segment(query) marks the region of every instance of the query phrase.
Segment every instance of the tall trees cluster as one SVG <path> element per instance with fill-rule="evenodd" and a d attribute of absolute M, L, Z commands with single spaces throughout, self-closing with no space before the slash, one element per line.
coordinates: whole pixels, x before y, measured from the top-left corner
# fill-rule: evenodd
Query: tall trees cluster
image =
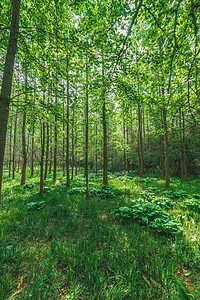
<path fill-rule="evenodd" d="M 56 0 L 48 2 L 44 1 L 25 1 L 13 0 L 12 7 L 4 0 L 0 16 L 1 59 L 0 64 L 1 84 L 0 107 L 0 188 L 2 178 L 3 162 L 8 165 L 10 175 L 14 178 L 16 169 L 22 170 L 21 184 L 25 183 L 26 166 L 30 167 L 33 177 L 35 164 L 41 167 L 41 195 L 43 181 L 50 172 L 55 183 L 57 175 L 57 167 L 62 167 L 68 188 L 79 165 L 85 168 L 86 186 L 88 195 L 88 167 L 103 171 L 102 183 L 108 185 L 107 171 L 123 170 L 127 172 L 138 169 L 141 177 L 150 170 L 165 178 L 166 188 L 170 183 L 170 176 L 179 175 L 187 179 L 188 173 L 197 171 L 199 160 L 199 52 L 199 28 L 200 6 L 197 1 L 189 0 L 163 1 L 116 1 L 112 0 L 100 1 L 72 1 Z"/>

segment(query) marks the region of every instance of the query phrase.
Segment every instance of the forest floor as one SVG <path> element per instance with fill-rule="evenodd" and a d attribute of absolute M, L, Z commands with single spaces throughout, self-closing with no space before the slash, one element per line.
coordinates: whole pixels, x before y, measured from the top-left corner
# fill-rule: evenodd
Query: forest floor
<path fill-rule="evenodd" d="M 39 196 L 39 170 L 36 170 L 34 178 L 27 175 L 27 182 L 26 186 L 19 186 L 20 174 L 16 174 L 16 180 L 11 180 L 4 175 L 2 206 L 0 213 L 0 299 L 107 299 L 153 299 L 200 299 L 200 176 L 191 176 L 187 182 L 179 178 L 172 178 L 170 191 L 166 191 L 164 187 L 164 181 L 159 178 L 149 177 L 142 179 L 135 174 L 125 175 L 121 173 L 109 174 L 109 188 L 102 186 L 102 174 L 89 173 L 90 198 L 86 200 L 85 193 L 85 180 L 81 172 L 71 181 L 71 188 L 67 190 L 65 186 L 66 182 L 59 170 L 56 185 L 50 177 L 45 181 L 44 196 Z"/>

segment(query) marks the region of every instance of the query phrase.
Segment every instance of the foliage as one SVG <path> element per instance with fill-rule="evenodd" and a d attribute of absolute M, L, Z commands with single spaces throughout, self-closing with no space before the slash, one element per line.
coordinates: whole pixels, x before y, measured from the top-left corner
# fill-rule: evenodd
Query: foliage
<path fill-rule="evenodd" d="M 26 206 L 29 211 L 32 210 L 39 210 L 43 208 L 44 208 L 44 207 L 46 203 L 45 201 L 39 201 L 35 202 L 30 202 L 26 204 Z"/>
<path fill-rule="evenodd" d="M 16 180 L 11 184 L 8 177 L 4 188 L 3 201 L 3 209 L 0 213 L 0 298 L 5 299 L 12 296 L 23 300 L 30 298 L 53 299 L 71 297 L 87 299 L 109 298 L 107 299 L 165 299 L 173 295 L 179 295 L 179 289 L 175 277 L 184 265 L 191 273 L 191 282 L 194 281 L 194 289 L 199 277 L 198 267 L 199 263 L 198 241 L 192 241 L 194 232 L 198 239 L 198 214 L 193 214 L 194 224 L 191 218 L 182 218 L 182 225 L 187 235 L 177 235 L 178 227 L 172 220 L 176 217 L 177 221 L 184 213 L 181 204 L 185 201 L 174 201 L 170 199 L 153 196 L 148 200 L 139 196 L 142 190 L 148 191 L 149 183 L 142 183 L 143 187 L 135 185 L 133 181 L 125 177 L 119 181 L 116 176 L 108 176 L 112 188 L 102 187 L 100 182 L 96 180 L 96 176 L 91 176 L 90 183 L 92 188 L 100 191 L 109 189 L 118 196 L 110 198 L 96 196 L 95 190 L 87 200 L 84 193 L 69 194 L 65 186 L 61 185 L 62 169 L 58 174 L 58 182 L 52 186 L 51 192 L 46 194 L 40 199 L 35 189 L 25 189 L 17 183 L 21 174 L 16 174 Z M 194 183 L 192 191 L 189 184 L 183 181 L 180 186 L 180 190 L 185 190 L 189 193 L 198 193 L 198 183 Z M 127 222 L 113 222 L 113 216 L 108 212 L 115 211 L 116 206 L 120 207 L 119 212 L 125 217 L 120 217 Z M 72 182 L 73 189 L 80 184 L 84 175 L 78 174 Z M 160 181 L 151 184 L 152 190 L 158 188 L 163 190 L 164 182 Z M 28 180 L 37 186 L 40 178 L 36 176 Z M 174 209 L 167 209 L 169 201 L 174 202 Z M 53 182 L 49 174 L 45 184 Z M 128 205 L 135 194 L 132 206 Z M 147 230 L 147 218 L 148 224 L 152 230 Z M 121 192 L 129 190 L 130 194 Z M 153 202 L 157 201 L 158 205 Z M 189 235 L 190 231 L 193 235 Z"/>
<path fill-rule="evenodd" d="M 31 189 L 34 187 L 35 187 L 35 183 L 31 182 L 31 183 L 26 184 L 25 183 L 24 188 Z"/>
<path fill-rule="evenodd" d="M 144 203 L 140 203 L 140 200 L 136 205 L 136 200 L 134 205 L 130 208 L 126 206 L 127 207 L 121 207 L 117 210 L 111 213 L 115 216 L 118 216 L 122 218 L 134 219 L 139 220 L 142 224 L 147 225 L 155 229 L 159 232 L 162 233 L 171 234 L 173 235 L 182 232 L 183 230 L 179 223 L 174 222 L 170 220 L 169 215 L 164 211 L 161 208 L 156 202 L 154 203 L 150 203 L 148 202 Z M 169 208 L 168 204 L 163 206 L 168 208 Z M 167 204 L 169 203 L 167 200 Z"/>
<path fill-rule="evenodd" d="M 115 195 L 111 188 L 107 186 L 103 185 L 101 190 L 93 187 L 89 187 L 89 193 L 96 196 L 104 198 L 114 198 L 115 196 Z M 69 189 L 69 194 L 85 194 L 86 192 L 86 188 L 76 187 Z"/>
<path fill-rule="evenodd" d="M 181 208 L 182 207 L 185 209 L 189 209 L 199 213 L 200 211 L 200 200 L 194 199 L 187 199 L 181 204 Z"/>
<path fill-rule="evenodd" d="M 167 190 L 169 191 L 165 191 L 164 190 L 163 195 L 165 195 L 170 198 L 177 198 L 184 197 L 188 196 L 188 193 L 187 192 L 182 190 L 177 190 L 173 191 L 171 190 Z"/>

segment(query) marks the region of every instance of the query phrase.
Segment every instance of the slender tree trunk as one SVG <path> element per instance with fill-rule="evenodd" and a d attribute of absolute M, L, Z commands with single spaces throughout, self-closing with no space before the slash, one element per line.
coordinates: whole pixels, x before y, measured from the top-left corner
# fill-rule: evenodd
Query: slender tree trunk
<path fill-rule="evenodd" d="M 34 127 L 32 132 L 31 147 L 31 177 L 33 177 L 34 173 Z"/>
<path fill-rule="evenodd" d="M 73 180 L 74 174 L 74 110 L 73 108 L 72 123 L 72 145 L 71 143 L 72 147 L 72 150 L 71 154 L 72 158 L 72 163 L 71 165 L 72 167 L 71 180 Z"/>
<path fill-rule="evenodd" d="M 0 202 L 1 200 L 2 179 L 3 171 L 3 162 L 5 149 L 6 139 L 6 135 L 8 119 L 9 111 L 10 100 L 12 84 L 13 72 L 15 56 L 17 48 L 18 35 L 19 31 L 19 22 L 20 6 L 21 0 L 13 0 L 12 5 L 12 17 L 10 33 L 9 41 L 7 49 L 2 82 L 0 97 Z M 1 206 L 1 201 L 0 204 Z"/>
<path fill-rule="evenodd" d="M 138 128 L 139 140 L 139 144 L 140 160 L 140 177 L 143 177 L 144 175 L 144 164 L 143 149 L 143 145 L 142 128 L 141 111 L 140 105 L 138 102 Z"/>
<path fill-rule="evenodd" d="M 103 84 L 102 97 L 103 103 L 102 112 L 103 130 L 103 183 L 104 185 L 108 185 L 107 167 L 107 124 L 106 107 L 106 103 L 105 86 L 104 87 L 105 83 L 104 77 L 105 79 L 104 62 L 104 58 L 103 49 L 102 52 L 102 80 Z"/>
<path fill-rule="evenodd" d="M 124 145 L 124 152 L 123 150 L 124 154 L 123 152 L 124 156 L 124 174 L 126 174 L 126 153 L 125 144 L 126 140 L 125 137 L 126 139 L 125 132 L 125 123 L 123 126 L 123 131 Z"/>
<path fill-rule="evenodd" d="M 47 135 L 46 140 L 46 150 L 45 165 L 44 180 L 46 180 L 47 176 L 48 168 L 49 152 L 49 125 L 47 121 L 46 127 L 46 131 Z"/>
<path fill-rule="evenodd" d="M 47 121 L 46 126 L 46 151 L 45 164 L 44 179 L 45 180 L 46 180 L 48 171 L 49 155 L 50 138 L 49 135 L 50 135 L 49 124 Z M 50 89 L 50 85 L 49 83 L 48 90 L 48 104 L 49 106 L 50 94 L 51 96 Z M 50 69 L 49 72 L 50 74 Z"/>
<path fill-rule="evenodd" d="M 86 198 L 90 197 L 89 196 L 88 181 L 88 67 L 87 56 L 86 59 L 86 96 L 85 113 L 85 168 L 86 186 Z"/>
<path fill-rule="evenodd" d="M 166 111 L 164 108 L 162 113 L 163 115 L 164 137 L 165 147 L 165 187 L 168 188 L 169 188 L 170 182 L 170 177 L 169 160 L 169 151 L 168 136 L 168 132 L 166 116 Z"/>
<path fill-rule="evenodd" d="M 16 163 L 15 159 L 16 160 L 15 156 L 16 152 L 16 141 L 17 129 L 17 125 L 18 109 L 18 98 L 17 101 L 16 112 L 15 116 L 14 129 L 13 145 L 13 155 L 12 159 L 13 163 L 12 174 L 12 179 L 16 178 L 15 177 L 15 167 Z"/>
<path fill-rule="evenodd" d="M 57 167 L 57 153 L 58 137 L 57 120 L 57 111 L 55 114 L 55 118 L 54 135 L 54 161 L 53 176 L 53 180 L 54 184 L 56 181 L 57 172 L 56 174 Z M 55 104 L 57 108 L 57 77 L 56 79 L 56 97 Z"/>
<path fill-rule="evenodd" d="M 129 160 L 128 149 L 127 152 L 127 171 L 129 175 L 130 169 Z M 128 124 L 127 127 L 127 147 L 129 144 L 129 137 Z"/>
<path fill-rule="evenodd" d="M 76 124 L 75 131 L 75 175 L 77 175 L 77 165 L 78 161 L 76 160 L 78 160 L 77 155 L 77 141 L 78 137 L 77 126 Z"/>
<path fill-rule="evenodd" d="M 12 131 L 13 115 L 13 108 L 12 110 L 11 123 L 10 130 L 9 145 L 9 178 L 11 178 L 11 172 L 12 156 Z"/>
<path fill-rule="evenodd" d="M 69 96 L 69 64 L 68 53 L 67 55 L 67 130 L 65 131 L 67 131 L 66 135 L 67 133 L 66 144 L 67 142 L 66 149 L 66 165 L 67 181 L 67 188 L 70 188 L 70 180 L 69 163 L 69 99 L 70 101 Z"/>
<path fill-rule="evenodd" d="M 184 175 L 185 181 L 188 181 L 188 177 L 187 164 L 186 147 L 185 146 L 185 119 L 184 112 L 182 111 L 183 127 L 182 143 L 183 147 L 183 163 Z"/>
<path fill-rule="evenodd" d="M 24 110 L 23 117 L 22 134 L 22 155 L 23 153 L 22 172 L 21 185 L 24 185 L 26 180 L 26 171 L 27 159 L 26 142 L 26 109 L 27 97 L 27 93 L 25 95 L 25 99 Z M 25 90 L 27 91 L 27 66 L 26 64 L 25 79 Z M 27 65 L 27 62 L 26 63 Z"/>
<path fill-rule="evenodd" d="M 62 164 L 63 174 L 63 178 L 65 175 L 65 133 L 64 135 L 65 125 L 63 121 L 63 138 L 62 153 L 62 160 L 63 160 Z"/>
<path fill-rule="evenodd" d="M 95 141 L 96 145 L 95 154 L 95 160 L 96 174 L 98 174 L 98 154 L 97 141 L 98 143 L 97 139 L 98 127 L 96 123 L 96 134 L 95 132 L 96 136 Z"/>
<path fill-rule="evenodd" d="M 184 173 L 183 158 L 183 141 L 182 132 L 183 134 L 182 129 L 182 125 L 181 116 L 182 118 L 181 107 L 179 110 L 179 122 L 180 134 L 179 138 L 180 146 L 180 175 L 183 179 L 184 177 Z"/>
<path fill-rule="evenodd" d="M 52 168 L 52 161 L 53 157 L 52 142 L 52 125 L 50 122 L 50 155 L 49 170 L 49 174 L 51 174 Z"/>
<path fill-rule="evenodd" d="M 43 173 L 44 159 L 45 143 L 45 123 L 43 120 L 42 124 L 41 133 L 41 152 L 40 169 L 40 196 L 44 195 L 43 194 Z"/>
<path fill-rule="evenodd" d="M 64 134 L 65 129 L 65 125 L 64 121 L 65 117 L 65 112 L 64 99 L 63 102 L 63 138 L 62 153 L 62 163 L 63 175 L 64 178 L 65 174 L 65 132 Z"/>
<path fill-rule="evenodd" d="M 164 155 L 165 157 L 164 148 L 164 137 L 162 134 L 160 137 L 160 166 L 162 179 L 166 178 L 165 177 L 165 162 Z"/>

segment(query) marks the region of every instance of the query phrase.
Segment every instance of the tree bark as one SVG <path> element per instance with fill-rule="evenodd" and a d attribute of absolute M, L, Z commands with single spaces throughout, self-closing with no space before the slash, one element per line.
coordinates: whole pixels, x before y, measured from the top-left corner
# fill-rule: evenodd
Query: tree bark
<path fill-rule="evenodd" d="M 186 147 L 185 146 L 185 116 L 183 111 L 182 110 L 182 115 L 183 125 L 182 123 L 183 129 L 182 139 L 183 153 L 183 165 L 184 175 L 185 181 L 188 181 L 188 177 L 187 164 Z"/>
<path fill-rule="evenodd" d="M 87 56 L 86 59 L 86 96 L 85 113 L 85 168 L 86 186 L 86 198 L 90 197 L 89 196 L 88 181 L 88 67 Z"/>
<path fill-rule="evenodd" d="M 130 170 L 129 159 L 129 154 L 127 149 L 127 171 L 129 175 Z M 127 124 L 127 147 L 129 144 L 129 127 Z"/>
<path fill-rule="evenodd" d="M 31 177 L 33 177 L 34 173 L 34 127 L 32 132 L 31 147 Z"/>
<path fill-rule="evenodd" d="M 125 123 L 123 126 L 123 131 L 124 145 L 124 152 L 123 150 L 124 154 L 123 152 L 124 156 L 124 174 L 126 174 L 126 155 L 125 142 L 126 142 L 125 135 Z"/>
<path fill-rule="evenodd" d="M 27 159 L 26 142 L 26 109 L 27 97 L 27 93 L 25 95 L 24 111 L 23 116 L 22 134 L 22 154 L 23 158 L 22 165 L 22 172 L 21 185 L 24 185 L 26 180 L 26 171 Z M 27 66 L 26 64 L 25 79 L 25 90 L 27 91 Z"/>
<path fill-rule="evenodd" d="M 52 157 L 53 159 L 52 155 L 53 156 L 52 152 L 53 154 L 52 145 L 52 125 L 50 122 L 50 154 L 49 169 L 49 174 L 51 174 L 52 168 Z"/>
<path fill-rule="evenodd" d="M 71 143 L 72 147 L 71 154 L 72 159 L 71 164 L 72 169 L 71 176 L 71 180 L 73 180 L 74 174 L 74 110 L 73 108 L 72 123 L 72 142 L 71 140 L 72 144 Z"/>
<path fill-rule="evenodd" d="M 168 188 L 169 188 L 170 182 L 170 178 L 169 161 L 169 151 L 168 136 L 168 132 L 166 116 L 166 109 L 163 109 L 162 113 L 163 117 L 164 134 L 164 138 L 165 148 L 164 146 L 165 152 L 165 187 Z"/>
<path fill-rule="evenodd" d="M 11 119 L 10 130 L 9 145 L 9 179 L 11 176 L 11 172 L 12 156 L 12 132 L 13 116 L 13 108 L 12 110 L 12 114 Z"/>
<path fill-rule="evenodd" d="M 18 37 L 19 29 L 19 24 L 20 6 L 21 0 L 13 0 L 12 5 L 12 17 L 10 33 L 9 41 L 7 49 L 2 82 L 0 97 L 0 202 L 1 200 L 2 181 L 3 169 L 3 162 L 5 149 L 6 139 L 6 135 L 8 119 L 9 111 L 10 100 L 12 84 L 13 73 L 15 56 L 16 54 Z M 1 201 L 0 204 L 1 206 Z"/>
<path fill-rule="evenodd" d="M 103 49 L 102 52 L 102 85 L 103 83 L 102 90 L 102 99 L 103 103 L 102 110 L 103 131 L 103 185 L 108 185 L 107 168 L 107 128 L 106 111 L 106 103 L 105 86 L 105 79 L 104 62 L 104 58 Z"/>
<path fill-rule="evenodd" d="M 57 172 L 56 174 L 57 167 L 57 153 L 58 137 L 57 120 L 57 110 L 56 110 L 55 114 L 55 118 L 54 135 L 54 157 L 53 174 L 53 180 L 54 184 L 56 181 Z M 56 90 L 55 105 L 57 109 L 57 74 L 56 76 Z"/>
<path fill-rule="evenodd" d="M 43 120 L 42 124 L 41 133 L 41 153 L 40 170 L 40 196 L 44 195 L 43 194 L 43 172 L 44 160 L 45 144 L 45 123 Z"/>
<path fill-rule="evenodd" d="M 17 102 L 16 111 L 14 125 L 14 131 L 13 146 L 13 154 L 12 159 L 13 163 L 12 174 L 12 179 L 16 178 L 15 177 L 15 170 L 16 160 L 15 162 L 16 158 L 15 160 L 16 148 L 16 141 L 17 129 L 17 125 L 18 109 L 18 100 L 17 98 Z"/>
<path fill-rule="evenodd" d="M 49 145 L 50 143 L 49 132 L 50 134 L 49 130 L 50 132 L 49 128 L 49 124 L 47 121 L 46 126 L 46 135 L 47 133 L 46 142 L 46 150 L 45 165 L 44 180 L 46 180 L 47 176 L 48 169 L 49 157 Z M 49 86 L 48 88 L 48 104 L 49 106 L 49 101 L 50 95 Z"/>
<path fill-rule="evenodd" d="M 65 131 L 67 131 L 66 135 L 67 133 L 66 144 L 67 142 L 66 149 L 66 165 L 67 181 L 67 188 L 70 188 L 70 180 L 69 163 L 69 64 L 68 53 L 67 56 L 67 130 Z"/>
<path fill-rule="evenodd" d="M 138 103 L 138 128 L 139 140 L 139 144 L 140 160 L 140 177 L 143 177 L 144 175 L 144 164 L 143 149 L 143 145 L 142 128 L 141 111 L 140 103 Z"/>
<path fill-rule="evenodd" d="M 75 174 L 76 176 L 78 172 L 77 168 L 78 170 L 78 166 L 76 165 L 78 165 L 78 161 L 76 160 L 78 160 L 77 153 L 77 144 L 78 134 L 77 129 L 77 125 L 76 123 L 75 132 Z"/>
<path fill-rule="evenodd" d="M 96 174 L 98 174 L 98 154 L 97 141 L 97 137 L 98 127 L 96 123 L 96 134 L 95 132 L 96 136 L 95 141 L 96 145 L 95 154 L 95 164 Z"/>

